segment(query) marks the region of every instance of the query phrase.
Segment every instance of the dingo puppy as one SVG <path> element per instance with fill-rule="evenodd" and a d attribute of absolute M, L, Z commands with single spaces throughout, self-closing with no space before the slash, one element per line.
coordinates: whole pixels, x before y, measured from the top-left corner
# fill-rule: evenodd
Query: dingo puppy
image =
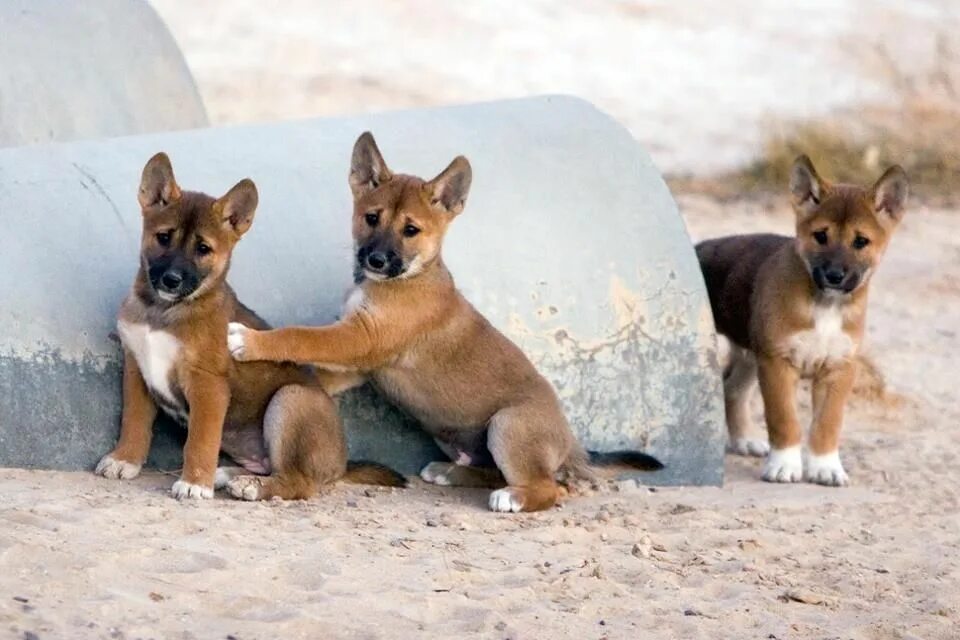
<path fill-rule="evenodd" d="M 765 455 L 768 444 L 750 438 L 749 400 L 758 380 L 763 399 L 770 447 L 763 473 L 765 481 L 796 482 L 804 478 L 815 483 L 837 486 L 849 483 L 838 452 L 845 403 L 854 383 L 857 353 L 863 336 L 870 278 L 883 255 L 891 235 L 902 218 L 908 194 L 908 179 L 900 166 L 890 167 L 871 188 L 830 183 L 820 177 L 808 158 L 802 155 L 794 164 L 789 184 L 796 217 L 796 236 L 742 235 L 704 241 L 696 249 L 708 290 L 717 330 L 732 341 L 732 360 L 724 378 L 726 410 L 731 449 L 742 454 Z M 800 377 L 813 378 L 813 418 L 805 461 L 801 451 L 802 430 L 795 409 L 796 386 Z"/>
<path fill-rule="evenodd" d="M 176 498 L 212 498 L 215 484 L 227 487 L 232 496 L 245 499 L 308 498 L 320 487 L 346 475 L 348 480 L 398 486 L 405 482 L 396 473 L 378 465 L 362 464 L 348 472 L 345 436 L 333 403 L 309 368 L 289 363 L 237 363 L 231 359 L 225 345 L 228 321 L 262 330 L 270 327 L 238 300 L 226 280 L 232 249 L 252 224 L 259 196 L 252 180 L 242 180 L 220 199 L 179 189 L 168 156 L 159 152 L 144 167 L 139 194 L 143 223 L 140 266 L 132 289 L 120 309 L 118 327 L 124 351 L 123 406 L 120 438 L 116 448 L 99 462 L 95 472 L 106 477 L 128 479 L 138 475 L 149 450 L 154 419 L 159 408 L 188 428 L 182 476 L 171 489 Z M 237 475 L 238 469 L 216 469 L 221 449 L 252 475 Z"/>
<path fill-rule="evenodd" d="M 369 377 L 385 396 L 418 419 L 453 462 L 432 462 L 421 471 L 421 478 L 437 484 L 503 486 L 490 495 L 489 508 L 503 512 L 534 511 L 552 507 L 561 495 L 557 472 L 589 478 L 591 457 L 575 440 L 553 388 L 516 346 L 485 319 L 459 293 L 440 253 L 447 226 L 463 211 L 473 175 L 468 161 L 461 155 L 431 181 L 391 172 L 370 133 L 363 133 L 354 146 L 349 179 L 354 198 L 353 224 L 356 286 L 349 295 L 342 320 L 330 326 L 257 331 L 232 323 L 228 341 L 232 355 L 243 362 L 258 360 L 308 362 L 325 369 L 357 372 L 356 378 Z M 634 451 L 592 455 L 593 462 L 618 462 L 646 470 L 663 466 L 651 457 Z"/>

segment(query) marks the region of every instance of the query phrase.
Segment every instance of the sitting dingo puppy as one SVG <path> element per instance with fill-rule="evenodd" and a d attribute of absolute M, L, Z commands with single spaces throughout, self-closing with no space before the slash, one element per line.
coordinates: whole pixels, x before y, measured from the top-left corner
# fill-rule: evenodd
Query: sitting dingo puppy
<path fill-rule="evenodd" d="M 796 237 L 743 235 L 704 241 L 696 249 L 708 290 L 717 330 L 732 341 L 732 360 L 724 377 L 726 412 L 731 448 L 738 453 L 762 455 L 768 451 L 767 443 L 750 438 L 749 400 L 759 378 L 771 448 L 763 472 L 765 481 L 796 482 L 804 478 L 815 483 L 837 486 L 849 483 L 838 452 L 845 403 L 854 383 L 857 352 L 863 336 L 870 278 L 904 212 L 908 193 L 908 178 L 899 166 L 890 167 L 871 188 L 829 183 L 821 178 L 806 155 L 794 162 L 789 185 L 796 216 Z M 795 409 L 796 386 L 800 377 L 813 378 L 813 420 L 806 459 L 801 454 L 802 431 Z"/>
<path fill-rule="evenodd" d="M 108 478 L 136 478 L 148 453 L 157 407 L 188 428 L 182 476 L 171 489 L 176 498 L 212 498 L 215 484 L 224 485 L 234 497 L 246 499 L 296 499 L 312 497 L 319 487 L 345 476 L 348 481 L 399 486 L 406 482 L 398 474 L 378 465 L 358 464 L 348 471 L 344 433 L 334 405 L 310 369 L 289 363 L 234 363 L 225 345 L 228 321 L 262 329 L 270 327 L 238 301 L 226 278 L 233 248 L 252 223 L 258 199 L 255 183 L 244 179 L 219 200 L 201 193 L 180 191 L 167 156 L 159 152 L 144 167 L 139 194 L 143 223 L 140 266 L 132 289 L 120 309 L 118 327 L 124 351 L 123 406 L 120 438 L 116 448 L 99 462 L 95 472 Z M 216 469 L 221 449 L 253 475 L 238 475 L 238 468 Z"/>
<path fill-rule="evenodd" d="M 368 375 L 385 396 L 418 419 L 454 463 L 433 462 L 422 469 L 421 478 L 439 484 L 494 486 L 508 484 L 490 494 L 489 508 L 503 512 L 533 511 L 551 508 L 561 495 L 557 472 L 588 478 L 590 457 L 575 440 L 553 388 L 518 348 L 483 317 L 458 292 L 440 254 L 448 224 L 463 211 L 471 182 L 471 166 L 461 155 L 432 181 L 390 172 L 371 134 L 363 133 L 354 146 L 349 181 L 354 197 L 353 228 L 356 288 L 349 294 L 343 318 L 334 325 L 259 331 L 231 323 L 228 337 L 231 354 L 240 361 L 266 360 L 311 363 L 328 370 L 357 372 L 354 383 Z M 644 469 L 661 468 L 659 461 L 640 453 L 593 454 L 595 462 L 617 462 Z"/>

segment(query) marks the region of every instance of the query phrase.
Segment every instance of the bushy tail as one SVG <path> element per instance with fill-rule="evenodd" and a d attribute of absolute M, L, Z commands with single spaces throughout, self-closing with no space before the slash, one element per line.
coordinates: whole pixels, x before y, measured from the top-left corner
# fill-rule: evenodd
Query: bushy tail
<path fill-rule="evenodd" d="M 352 484 L 361 484 L 394 487 L 406 487 L 408 483 L 406 477 L 390 467 L 375 462 L 365 461 L 348 461 L 346 474 L 342 478 L 344 482 Z"/>
<path fill-rule="evenodd" d="M 597 479 L 597 470 L 612 467 L 617 467 L 647 471 L 654 471 L 664 468 L 663 464 L 652 456 L 641 452 L 626 450 L 622 451 L 606 452 L 587 451 L 577 446 L 568 458 L 561 470 L 562 476 L 572 480 L 576 479 L 593 481 Z"/>
<path fill-rule="evenodd" d="M 624 451 L 605 452 L 587 451 L 588 457 L 590 465 L 605 467 L 608 466 L 624 466 L 645 471 L 655 471 L 664 468 L 663 464 L 653 456 L 637 451 L 624 450 Z"/>

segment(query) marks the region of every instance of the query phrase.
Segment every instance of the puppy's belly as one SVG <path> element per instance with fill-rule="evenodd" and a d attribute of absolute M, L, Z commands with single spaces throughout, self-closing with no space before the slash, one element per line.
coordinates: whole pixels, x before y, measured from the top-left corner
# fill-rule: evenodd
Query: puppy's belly
<path fill-rule="evenodd" d="M 442 384 L 432 384 L 422 373 L 418 376 L 415 371 L 403 369 L 383 369 L 372 376 L 372 380 L 383 395 L 417 419 L 432 436 L 446 441 L 451 440 L 450 433 L 455 431 L 472 432 L 486 429 L 485 421 L 490 414 L 476 415 L 469 398 L 453 393 L 449 386 Z"/>

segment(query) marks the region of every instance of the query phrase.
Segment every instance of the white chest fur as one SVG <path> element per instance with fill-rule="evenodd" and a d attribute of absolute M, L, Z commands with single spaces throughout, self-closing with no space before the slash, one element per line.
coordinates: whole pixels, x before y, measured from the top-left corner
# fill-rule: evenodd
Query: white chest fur
<path fill-rule="evenodd" d="M 343 306 L 342 315 L 345 317 L 351 315 L 365 305 L 366 301 L 365 293 L 361 287 L 357 286 L 349 294 Z"/>
<path fill-rule="evenodd" d="M 159 396 L 173 407 L 179 407 L 179 403 L 171 388 L 170 375 L 181 347 L 179 340 L 171 334 L 163 331 L 151 329 L 148 324 L 137 324 L 119 321 L 118 330 L 125 347 L 134 355 L 144 380 L 151 392 Z"/>
<path fill-rule="evenodd" d="M 812 311 L 813 319 L 813 328 L 793 334 L 787 341 L 788 355 L 792 363 L 805 374 L 809 375 L 820 366 L 837 362 L 852 355 L 855 347 L 853 340 L 843 329 L 843 308 L 840 304 L 815 304 Z"/>

